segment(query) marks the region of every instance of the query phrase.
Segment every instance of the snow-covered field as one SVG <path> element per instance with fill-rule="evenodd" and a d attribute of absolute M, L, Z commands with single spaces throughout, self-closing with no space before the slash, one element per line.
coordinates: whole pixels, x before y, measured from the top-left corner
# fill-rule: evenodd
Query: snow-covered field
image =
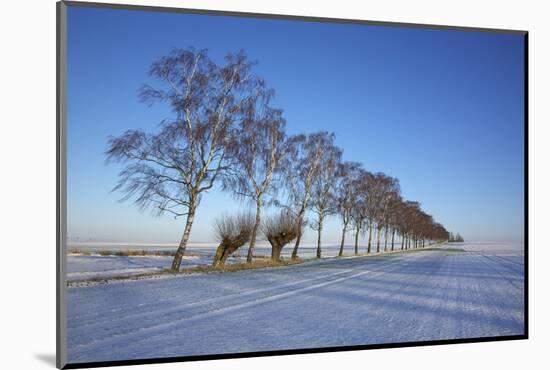
<path fill-rule="evenodd" d="M 68 242 L 68 249 L 70 252 L 75 250 L 96 253 L 107 250 L 112 251 L 174 251 L 178 248 L 176 243 L 131 243 L 109 242 Z M 199 243 L 193 242 L 188 245 L 186 251 L 191 254 L 209 257 L 215 254 L 218 244 L 214 243 Z M 271 252 L 271 246 L 266 242 L 259 242 L 254 249 L 254 254 L 258 256 L 270 256 Z M 314 257 L 316 254 L 316 245 L 303 243 L 300 247 L 300 255 L 304 257 Z M 331 245 L 327 244 L 322 247 L 323 256 L 337 256 L 340 245 Z M 292 252 L 293 244 L 291 243 L 282 250 L 282 257 L 289 256 Z M 238 257 L 246 257 L 247 249 L 245 245 L 233 254 Z M 346 252 L 353 253 L 353 247 L 351 246 L 346 246 Z M 360 246 L 362 252 L 366 252 L 366 245 Z M 397 241 L 396 246 L 401 246 Z"/>
<path fill-rule="evenodd" d="M 151 253 L 161 251 L 173 251 L 177 250 L 177 244 L 144 244 L 93 242 L 87 243 L 69 243 L 69 251 L 76 251 L 91 253 L 91 255 L 86 255 L 75 253 L 69 253 L 67 261 L 67 278 L 69 282 L 98 278 L 108 278 L 116 276 L 130 276 L 148 273 L 159 272 L 163 269 L 170 267 L 173 257 L 149 255 L 143 256 L 103 256 L 98 253 L 106 250 L 115 252 L 125 251 L 147 251 Z M 206 243 L 193 243 L 187 249 L 188 255 L 184 256 L 181 267 L 186 268 L 202 265 L 211 265 L 218 244 Z M 243 247 L 227 260 L 228 264 L 246 261 L 247 248 Z M 310 245 L 303 245 L 300 249 L 300 256 L 304 258 L 312 258 L 316 256 L 316 246 Z M 270 257 L 272 248 L 264 243 L 258 245 L 255 249 L 254 255 L 261 257 Z M 339 249 L 338 245 L 328 245 L 323 247 L 323 256 L 337 256 Z M 292 252 L 292 246 L 288 245 L 282 252 L 282 257 L 289 257 Z M 348 247 L 347 252 L 352 254 L 353 248 Z M 361 251 L 365 252 L 367 247 L 362 247 Z"/>
<path fill-rule="evenodd" d="M 122 282 L 68 289 L 68 359 L 70 363 L 273 350 L 495 336 L 524 334 L 524 273 L 522 245 L 483 243 L 452 244 L 440 250 L 430 250 L 380 256 L 322 260 L 281 268 L 251 270 L 231 273 L 200 274 Z"/>
<path fill-rule="evenodd" d="M 167 256 L 107 256 L 93 255 L 89 256 L 85 255 L 69 255 L 67 266 L 67 280 L 70 282 L 77 280 L 91 279 L 96 278 L 107 278 L 117 276 L 129 276 L 158 271 L 170 267 L 173 257 Z M 182 268 L 208 264 L 211 258 L 196 256 L 185 256 L 182 261 Z"/>

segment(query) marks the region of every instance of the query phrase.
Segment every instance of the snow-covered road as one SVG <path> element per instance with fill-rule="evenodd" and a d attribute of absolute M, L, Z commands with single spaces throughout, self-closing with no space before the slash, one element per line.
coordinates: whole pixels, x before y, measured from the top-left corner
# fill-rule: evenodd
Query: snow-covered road
<path fill-rule="evenodd" d="M 380 256 L 321 260 L 283 268 L 224 273 L 202 274 L 70 288 L 68 292 L 68 354 L 69 363 L 116 360 L 306 348 L 480 337 L 524 334 L 524 273 L 522 246 L 481 243 L 455 245 L 446 248 Z"/>

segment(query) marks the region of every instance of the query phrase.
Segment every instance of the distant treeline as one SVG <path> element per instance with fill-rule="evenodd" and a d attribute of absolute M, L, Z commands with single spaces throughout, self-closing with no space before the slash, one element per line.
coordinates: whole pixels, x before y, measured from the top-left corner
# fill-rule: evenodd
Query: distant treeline
<path fill-rule="evenodd" d="M 282 110 L 270 105 L 274 93 L 262 78 L 253 73 L 253 65 L 243 51 L 227 55 L 222 66 L 211 60 L 205 50 L 191 50 L 176 50 L 152 64 L 149 73 L 159 86 L 144 85 L 139 95 L 146 104 L 165 103 L 171 108 L 174 117 L 162 121 L 157 132 L 147 133 L 141 130 L 130 130 L 109 140 L 106 152 L 108 160 L 124 164 L 115 189 L 123 192 L 123 200 L 133 199 L 141 209 L 151 208 L 157 215 L 170 214 L 177 218 L 186 217 L 182 237 L 172 263 L 172 270 L 178 271 L 189 239 L 197 208 L 210 189 L 216 187 L 254 205 L 248 213 L 222 215 L 215 223 L 215 230 L 220 244 L 213 263 L 218 266 L 240 247 L 248 245 L 247 261 L 251 263 L 256 242 L 262 236 L 272 245 L 272 259 L 279 260 L 282 248 L 294 240 L 292 259 L 297 259 L 304 228 L 309 227 L 317 232 L 317 257 L 321 258 L 321 245 L 325 222 L 328 217 L 338 217 L 341 221 L 341 238 L 339 256 L 343 255 L 347 231 L 354 231 L 354 251 L 357 255 L 359 235 L 368 236 L 367 254 L 375 244 L 379 253 L 383 237 L 384 250 L 394 250 L 396 236 L 401 238 L 400 249 L 419 248 L 437 241 L 447 241 L 450 236 L 447 230 L 421 209 L 420 203 L 403 199 L 398 180 L 383 173 L 372 173 L 363 168 L 361 163 L 344 161 L 342 149 L 335 145 L 335 133 L 319 132 L 289 135 L 285 131 L 286 122 Z M 279 209 L 275 215 L 264 217 L 263 212 L 268 206 Z"/>
<path fill-rule="evenodd" d="M 462 236 L 458 233 L 456 235 L 451 232 L 449 235 L 448 241 L 451 242 L 464 242 L 464 240 Z"/>

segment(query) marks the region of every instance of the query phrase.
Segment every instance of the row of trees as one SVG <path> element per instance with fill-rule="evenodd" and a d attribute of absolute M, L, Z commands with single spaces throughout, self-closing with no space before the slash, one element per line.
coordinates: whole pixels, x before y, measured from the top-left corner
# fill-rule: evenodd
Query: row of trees
<path fill-rule="evenodd" d="M 456 235 L 451 232 L 449 235 L 448 241 L 451 242 L 464 242 L 464 240 L 462 236 L 458 233 Z"/>
<path fill-rule="evenodd" d="M 206 51 L 175 50 L 151 65 L 150 75 L 158 82 L 158 86 L 144 85 L 140 94 L 142 101 L 151 104 L 162 102 L 168 104 L 174 115 L 173 119 L 162 121 L 158 133 L 150 134 L 137 129 L 109 139 L 106 153 L 108 160 L 124 164 L 116 188 L 124 193 L 123 200 L 132 198 L 141 209 L 152 208 L 158 215 L 166 213 L 186 218 L 183 234 L 172 264 L 172 270 L 178 271 L 187 245 L 197 209 L 203 196 L 216 185 L 238 198 L 254 204 L 253 214 L 227 216 L 217 221 L 215 227 L 220 243 L 213 264 L 221 264 L 238 248 L 248 244 L 247 262 L 251 262 L 256 243 L 261 233 L 272 245 L 272 258 L 278 260 L 283 247 L 294 240 L 292 257 L 297 259 L 304 229 L 308 226 L 317 231 L 317 257 L 321 257 L 321 243 L 326 217 L 339 216 L 342 224 L 339 255 L 343 254 L 346 237 L 350 230 L 354 231 L 356 254 L 359 235 L 368 235 L 368 254 L 376 244 L 376 252 L 380 251 L 383 237 L 384 250 L 395 248 L 395 236 L 401 236 L 401 249 L 423 247 L 426 241 L 445 240 L 450 236 L 445 228 L 421 210 L 419 203 L 404 200 L 400 193 L 399 181 L 382 173 L 369 173 L 359 163 L 343 161 L 341 149 L 335 145 L 335 134 L 326 132 L 287 136 L 282 110 L 271 106 L 273 92 L 260 77 L 252 73 L 253 65 L 243 52 L 228 55 L 223 65 L 216 64 L 208 56 Z M 261 221 L 265 207 L 278 207 L 281 213 Z"/>

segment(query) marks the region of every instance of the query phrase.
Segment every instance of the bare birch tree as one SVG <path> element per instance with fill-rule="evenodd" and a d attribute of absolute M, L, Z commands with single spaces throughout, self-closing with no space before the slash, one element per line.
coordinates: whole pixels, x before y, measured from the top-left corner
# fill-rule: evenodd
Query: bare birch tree
<path fill-rule="evenodd" d="M 245 116 L 235 131 L 235 139 L 227 152 L 232 164 L 231 175 L 224 178 L 224 189 L 231 190 L 236 197 L 253 202 L 255 206 L 255 221 L 247 255 L 247 262 L 251 262 L 261 220 L 261 210 L 266 202 L 266 197 L 274 193 L 276 188 L 273 184 L 273 178 L 282 155 L 285 136 L 284 130 L 285 122 L 282 116 L 282 111 L 270 107 L 269 103 L 272 92 L 266 90 L 262 87 L 254 98 L 250 102 Z"/>
<path fill-rule="evenodd" d="M 368 202 L 369 190 L 369 179 L 373 176 L 371 173 L 361 169 L 359 172 L 355 188 L 355 203 L 352 208 L 350 216 L 355 230 L 354 252 L 356 256 L 358 253 L 359 236 L 360 234 L 364 235 L 366 230 L 365 228 L 369 214 Z"/>
<path fill-rule="evenodd" d="M 317 230 L 317 258 L 321 258 L 321 238 L 323 229 L 324 221 L 327 216 L 336 212 L 337 208 L 335 189 L 336 185 L 334 181 L 341 161 L 342 151 L 333 144 L 332 141 L 324 147 L 320 163 L 319 170 L 312 183 L 312 199 L 311 208 L 316 217 L 311 224 L 312 229 Z"/>
<path fill-rule="evenodd" d="M 366 206 L 368 235 L 367 254 L 371 254 L 372 236 L 373 225 L 377 216 L 379 208 L 379 197 L 380 189 L 378 184 L 379 182 L 379 174 L 369 174 L 365 180 L 366 194 L 367 192 Z"/>
<path fill-rule="evenodd" d="M 350 222 L 352 221 L 352 213 L 353 209 L 356 205 L 361 171 L 362 171 L 361 164 L 356 162 L 344 162 L 339 165 L 336 178 L 337 184 L 336 192 L 337 210 L 341 218 L 342 223 L 341 240 L 338 257 L 343 256 L 344 247 L 346 234 L 350 226 Z"/>
<path fill-rule="evenodd" d="M 216 181 L 229 168 L 226 161 L 227 137 L 235 121 L 242 113 L 250 93 L 258 84 L 258 79 L 251 74 L 251 64 L 243 52 L 227 55 L 224 65 L 218 65 L 209 58 L 206 51 L 178 50 L 152 64 L 149 73 L 158 83 L 158 87 L 143 85 L 141 92 L 142 101 L 148 103 L 166 103 L 175 116 L 161 122 L 159 132 L 152 134 L 139 130 L 131 130 L 109 140 L 106 152 L 108 160 L 123 163 L 124 167 L 119 176 L 119 181 L 115 189 L 124 192 L 123 201 L 132 198 L 141 209 L 152 207 L 158 215 L 168 213 L 177 218 L 185 216 L 186 220 L 182 236 L 171 266 L 173 271 L 178 271 L 185 251 L 201 196 L 213 187 Z"/>
<path fill-rule="evenodd" d="M 380 253 L 380 238 L 382 229 L 386 227 L 387 219 L 389 210 L 389 206 L 391 199 L 399 194 L 399 181 L 382 173 L 378 173 L 375 175 L 376 179 L 375 201 L 376 205 L 375 218 L 377 225 L 377 253 Z"/>
<path fill-rule="evenodd" d="M 389 205 L 389 210 L 387 219 L 387 223 L 391 230 L 391 251 L 394 251 L 395 243 L 395 235 L 399 228 L 403 200 L 400 194 L 396 194 L 396 196 L 391 198 Z"/>
<path fill-rule="evenodd" d="M 298 224 L 298 232 L 291 258 L 295 260 L 298 256 L 298 250 L 301 242 L 303 226 L 306 221 L 305 217 L 307 209 L 310 207 L 312 184 L 319 171 L 322 155 L 326 147 L 330 147 L 334 140 L 334 134 L 326 132 L 317 132 L 307 135 L 296 135 L 289 138 L 287 142 L 287 151 L 285 163 L 281 167 L 284 173 L 286 189 L 288 198 L 287 203 L 283 206 L 295 216 Z"/>
<path fill-rule="evenodd" d="M 410 201 L 404 201 L 403 220 L 403 230 L 402 232 L 405 239 L 405 251 L 411 247 L 411 239 L 414 233 L 415 215 L 420 208 L 420 204 L 418 202 Z"/>

